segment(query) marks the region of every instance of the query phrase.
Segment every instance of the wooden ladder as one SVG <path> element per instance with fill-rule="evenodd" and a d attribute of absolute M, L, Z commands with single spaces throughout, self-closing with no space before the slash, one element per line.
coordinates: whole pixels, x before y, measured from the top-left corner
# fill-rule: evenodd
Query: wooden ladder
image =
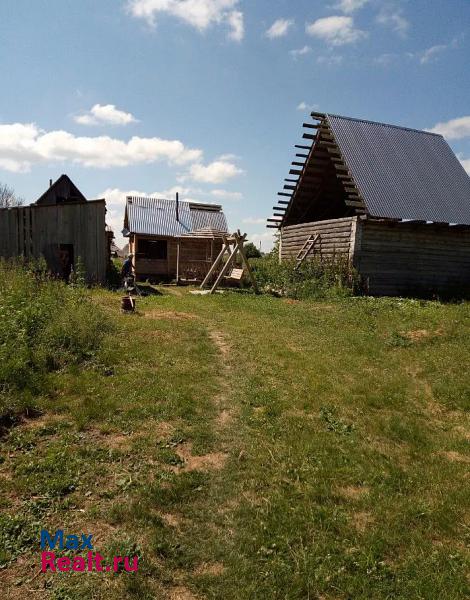
<path fill-rule="evenodd" d="M 297 270 L 301 265 L 313 248 L 315 244 L 320 238 L 320 234 L 311 234 L 307 239 L 301 249 L 297 255 L 296 260 L 297 262 L 294 270 Z"/>

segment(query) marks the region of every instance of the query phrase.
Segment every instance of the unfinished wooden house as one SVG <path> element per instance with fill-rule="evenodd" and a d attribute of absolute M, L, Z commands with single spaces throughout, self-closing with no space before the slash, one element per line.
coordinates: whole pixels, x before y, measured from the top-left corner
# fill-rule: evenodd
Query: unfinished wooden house
<path fill-rule="evenodd" d="M 133 256 L 134 272 L 137 280 L 162 281 L 174 280 L 179 281 L 202 281 L 222 248 L 222 236 L 227 234 L 227 222 L 221 206 L 182 201 L 177 198 L 173 200 L 143 197 L 127 197 L 126 202 L 123 235 L 129 238 L 129 251 Z"/>
<path fill-rule="evenodd" d="M 79 257 L 83 265 L 88 283 L 104 283 L 109 259 L 109 234 L 106 230 L 105 220 L 106 208 L 104 199 L 88 201 L 73 183 L 67 175 L 63 175 L 54 183 L 50 182 L 49 188 L 34 204 L 17 207 L 0 209 L 0 257 L 9 258 L 22 256 L 28 259 L 38 259 L 43 256 L 51 273 L 67 280 Z"/>
<path fill-rule="evenodd" d="M 274 214 L 267 225 L 280 231 L 280 260 L 292 259 L 298 263 L 310 259 L 330 260 L 342 257 L 349 259 L 360 275 L 367 292 L 376 295 L 442 294 L 470 288 L 470 178 L 442 136 L 431 133 L 380 123 L 313 112 L 312 122 L 304 123 L 303 143 L 299 145 Z"/>

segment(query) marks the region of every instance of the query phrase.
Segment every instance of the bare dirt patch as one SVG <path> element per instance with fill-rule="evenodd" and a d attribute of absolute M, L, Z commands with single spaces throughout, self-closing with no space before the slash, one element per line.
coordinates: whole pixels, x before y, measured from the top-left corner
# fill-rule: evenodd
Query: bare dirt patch
<path fill-rule="evenodd" d="M 192 443 L 184 443 L 176 448 L 176 452 L 183 462 L 182 467 L 174 467 L 178 471 L 208 471 L 221 470 L 225 465 L 228 455 L 222 452 L 216 452 L 198 456 L 194 456 L 192 453 Z"/>
<path fill-rule="evenodd" d="M 170 513 L 166 513 L 161 515 L 162 520 L 166 523 L 165 524 L 171 527 L 175 527 L 176 528 L 180 526 L 181 522 L 181 518 L 178 516 L 174 514 Z"/>
<path fill-rule="evenodd" d="M 458 452 L 454 451 L 444 451 L 440 453 L 451 462 L 470 463 L 470 457 L 464 455 Z"/>
<path fill-rule="evenodd" d="M 198 600 L 197 596 L 196 596 L 187 588 L 183 586 L 179 586 L 174 588 L 170 591 L 168 596 L 169 600 Z"/>
<path fill-rule="evenodd" d="M 230 350 L 230 346 L 226 339 L 225 335 L 221 331 L 211 330 L 209 333 L 210 338 L 219 351 L 221 355 L 225 357 L 229 354 Z M 227 367 L 228 369 L 228 364 Z"/>
<path fill-rule="evenodd" d="M 200 576 L 200 575 L 219 576 L 223 574 L 226 570 L 226 567 L 221 563 L 204 563 L 197 567 L 195 571 L 195 575 Z"/>
<path fill-rule="evenodd" d="M 351 485 L 349 486 L 342 487 L 338 489 L 339 495 L 346 499 L 356 501 L 361 499 L 369 493 L 369 487 L 365 486 L 353 486 Z"/>
<path fill-rule="evenodd" d="M 431 339 L 437 337 L 444 336 L 444 330 L 440 329 L 433 331 L 428 330 L 424 329 L 420 329 L 418 330 L 412 330 L 405 332 L 403 331 L 401 335 L 411 341 L 417 342 L 426 339 Z"/>
<path fill-rule="evenodd" d="M 373 517 L 370 513 L 363 511 L 353 513 L 352 518 L 352 522 L 355 528 L 361 533 L 367 530 L 374 521 Z"/>
<path fill-rule="evenodd" d="M 193 320 L 197 318 L 195 314 L 173 311 L 152 310 L 142 313 L 146 318 L 155 319 L 180 320 Z"/>

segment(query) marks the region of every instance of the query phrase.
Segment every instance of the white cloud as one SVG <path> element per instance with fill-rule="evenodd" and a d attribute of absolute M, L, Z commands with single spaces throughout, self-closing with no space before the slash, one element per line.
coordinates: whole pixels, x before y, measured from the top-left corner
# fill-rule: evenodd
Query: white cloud
<path fill-rule="evenodd" d="M 374 58 L 372 62 L 374 64 L 379 66 L 386 67 L 392 64 L 398 59 L 398 55 L 393 53 L 384 53 Z"/>
<path fill-rule="evenodd" d="M 296 109 L 300 111 L 307 111 L 318 110 L 320 105 L 316 104 L 307 104 L 304 100 L 297 105 Z"/>
<path fill-rule="evenodd" d="M 332 16 L 319 19 L 311 23 L 306 25 L 306 32 L 310 35 L 323 40 L 328 44 L 332 46 L 338 46 L 357 42 L 366 37 L 367 33 L 359 29 L 355 28 L 353 18 L 348 16 Z"/>
<path fill-rule="evenodd" d="M 290 19 L 281 19 L 276 20 L 266 32 L 266 36 L 271 39 L 282 37 L 286 35 L 291 27 L 294 23 L 294 20 Z"/>
<path fill-rule="evenodd" d="M 312 51 L 311 47 L 307 45 L 306 45 L 301 48 L 297 49 L 294 49 L 289 52 L 291 56 L 295 59 L 296 59 L 301 56 L 308 54 Z"/>
<path fill-rule="evenodd" d="M 385 7 L 379 14 L 376 19 L 378 23 L 382 25 L 390 28 L 397 33 L 403 36 L 405 36 L 408 31 L 410 27 L 409 21 L 404 17 L 401 9 L 392 9 Z"/>
<path fill-rule="evenodd" d="M 360 9 L 370 2 L 370 0 L 340 0 L 333 8 L 337 9 L 347 14 L 350 14 Z"/>
<path fill-rule="evenodd" d="M 216 160 L 206 165 L 204 165 L 199 163 L 191 165 L 189 171 L 189 177 L 195 181 L 213 184 L 220 184 L 244 172 L 233 163 L 225 160 Z"/>
<path fill-rule="evenodd" d="M 331 54 L 333 55 L 319 56 L 317 58 L 317 63 L 321 65 L 332 66 L 337 66 L 341 65 L 343 61 L 343 57 L 339 55 L 335 55 Z"/>
<path fill-rule="evenodd" d="M 470 174 L 470 159 L 464 159 L 463 157 L 459 156 L 459 159 L 461 163 L 466 171 L 469 176 Z"/>
<path fill-rule="evenodd" d="M 244 36 L 244 17 L 242 11 L 231 11 L 227 16 L 227 22 L 232 30 L 228 33 L 228 37 L 234 41 L 239 42 L 243 40 Z"/>
<path fill-rule="evenodd" d="M 130 165 L 152 163 L 165 160 L 170 164 L 181 165 L 202 160 L 202 150 L 188 148 L 179 140 L 167 140 L 155 137 L 145 138 L 135 136 L 126 141 L 106 136 L 89 137 L 77 136 L 62 130 L 46 132 L 33 123 L 27 124 L 15 123 L 13 124 L 0 124 L 0 167 L 10 171 L 22 172 L 30 170 L 31 166 L 38 163 L 70 162 L 84 166 L 98 168 L 125 167 Z"/>
<path fill-rule="evenodd" d="M 436 45 L 429 48 L 424 51 L 419 59 L 421 64 L 426 64 L 433 61 L 437 55 L 447 50 L 448 46 L 443 44 L 439 44 L 441 45 Z"/>
<path fill-rule="evenodd" d="M 444 122 L 437 123 L 432 129 L 428 129 L 429 132 L 440 134 L 450 140 L 461 139 L 468 137 L 470 137 L 470 116 L 465 116 L 463 117 L 457 118 Z"/>
<path fill-rule="evenodd" d="M 244 26 L 243 13 L 235 9 L 239 3 L 239 0 L 128 0 L 128 12 L 134 17 L 143 19 L 152 27 L 156 26 L 157 15 L 166 14 L 181 20 L 202 32 L 214 25 L 226 24 L 230 27 L 229 38 L 236 41 L 243 39 L 244 33 Z"/>
<path fill-rule="evenodd" d="M 233 192 L 222 189 L 215 189 L 210 192 L 212 196 L 222 200 L 240 200 L 244 197 L 243 196 L 240 192 Z"/>
<path fill-rule="evenodd" d="M 84 125 L 102 125 L 106 124 L 115 125 L 127 125 L 138 121 L 132 114 L 117 109 L 115 105 L 111 104 L 105 105 L 95 104 L 89 111 L 81 115 L 74 116 L 74 120 L 78 123 Z"/>
<path fill-rule="evenodd" d="M 269 252 L 272 248 L 274 244 L 276 234 L 270 231 L 266 231 L 268 232 L 256 233 L 248 234 L 248 241 L 254 243 L 259 249 L 261 243 L 261 248 L 263 252 Z M 266 220 L 263 221 L 266 222 Z"/>
<path fill-rule="evenodd" d="M 266 218 L 264 217 L 260 218 L 249 217 L 242 219 L 242 223 L 247 224 L 266 224 Z"/>

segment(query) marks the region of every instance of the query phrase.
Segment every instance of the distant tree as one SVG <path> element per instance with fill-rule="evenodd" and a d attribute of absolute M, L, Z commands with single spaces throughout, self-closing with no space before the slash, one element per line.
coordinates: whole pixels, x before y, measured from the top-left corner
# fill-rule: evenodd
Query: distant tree
<path fill-rule="evenodd" d="M 259 258 L 262 256 L 260 251 L 252 242 L 248 242 L 248 243 L 244 245 L 244 249 L 246 257 L 249 258 Z"/>
<path fill-rule="evenodd" d="M 24 203 L 24 199 L 16 195 L 14 189 L 4 183 L 0 182 L 0 208 L 6 208 L 18 206 L 22 205 Z"/>

